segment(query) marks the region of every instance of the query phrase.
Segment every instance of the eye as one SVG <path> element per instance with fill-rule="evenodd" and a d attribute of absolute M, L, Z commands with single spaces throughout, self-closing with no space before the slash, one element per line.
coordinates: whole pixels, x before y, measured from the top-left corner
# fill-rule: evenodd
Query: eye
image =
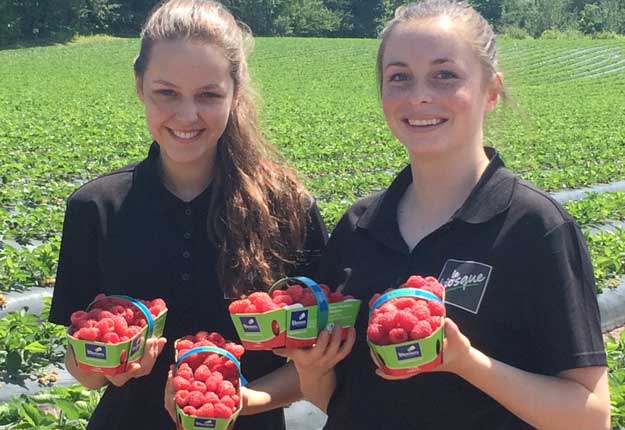
<path fill-rule="evenodd" d="M 445 79 L 443 80 L 453 79 L 457 79 L 458 77 L 458 75 L 451 71 L 447 70 L 442 70 L 437 73 L 435 77 L 439 79 Z"/>
<path fill-rule="evenodd" d="M 200 97 L 203 98 L 215 98 L 220 97 L 220 95 L 214 92 L 211 92 L 208 91 L 200 93 Z"/>
<path fill-rule="evenodd" d="M 388 81 L 391 82 L 400 82 L 409 80 L 409 75 L 406 73 L 401 72 L 399 73 L 395 73 L 389 76 Z"/>
<path fill-rule="evenodd" d="M 176 92 L 174 90 L 170 89 L 161 89 L 156 91 L 157 93 L 157 94 L 168 97 L 175 96 L 176 94 Z"/>

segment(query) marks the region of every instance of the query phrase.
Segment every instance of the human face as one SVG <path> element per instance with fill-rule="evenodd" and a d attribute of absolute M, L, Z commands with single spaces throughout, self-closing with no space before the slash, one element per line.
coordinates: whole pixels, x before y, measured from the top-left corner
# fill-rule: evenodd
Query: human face
<path fill-rule="evenodd" d="M 475 150 L 482 147 L 482 128 L 484 115 L 496 106 L 498 90 L 491 84 L 486 84 L 480 62 L 468 41 L 452 22 L 444 18 L 413 21 L 397 25 L 388 37 L 382 61 L 382 105 L 387 122 L 392 132 L 406 147 L 411 155 L 420 158 L 435 155 L 462 153 L 466 150 Z"/>
<path fill-rule="evenodd" d="M 233 102 L 234 83 L 230 75 L 230 65 L 221 48 L 202 42 L 186 40 L 159 41 L 152 47 L 148 66 L 143 76 L 137 78 L 137 89 L 139 97 L 144 103 L 147 123 L 150 133 L 161 149 L 161 155 L 165 168 L 190 168 L 210 169 L 214 162 L 218 140 L 225 130 Z"/>

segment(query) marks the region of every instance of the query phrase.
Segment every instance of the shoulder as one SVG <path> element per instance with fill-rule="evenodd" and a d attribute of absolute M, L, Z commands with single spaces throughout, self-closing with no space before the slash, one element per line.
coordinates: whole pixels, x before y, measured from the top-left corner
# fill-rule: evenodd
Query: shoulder
<path fill-rule="evenodd" d="M 333 233 L 348 231 L 355 231 L 360 224 L 368 222 L 376 213 L 387 191 L 386 189 L 373 193 L 351 205 L 343 215 Z"/>
<path fill-rule="evenodd" d="M 134 163 L 116 170 L 102 175 L 84 184 L 72 193 L 68 199 L 68 207 L 81 206 L 85 204 L 94 204 L 99 205 L 103 203 L 115 201 L 126 196 L 132 187 L 135 174 L 141 163 Z"/>
<path fill-rule="evenodd" d="M 563 225 L 570 224 L 575 224 L 575 220 L 566 211 L 561 204 L 546 192 L 526 181 L 519 179 L 516 183 L 510 206 L 510 214 L 524 227 L 532 228 L 535 231 L 543 234 L 547 234 L 551 231 Z"/>

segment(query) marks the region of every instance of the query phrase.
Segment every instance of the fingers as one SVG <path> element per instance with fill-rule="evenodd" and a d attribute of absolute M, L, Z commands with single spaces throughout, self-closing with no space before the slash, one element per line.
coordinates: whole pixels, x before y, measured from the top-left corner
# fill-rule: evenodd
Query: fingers
<path fill-rule="evenodd" d="M 172 364 L 168 373 L 168 377 L 167 382 L 165 387 L 164 398 L 164 406 L 173 421 L 176 422 L 175 394 L 175 390 L 173 384 L 173 370 L 174 366 Z"/>
<path fill-rule="evenodd" d="M 144 376 L 150 373 L 158 357 L 164 348 L 167 338 L 161 337 L 159 338 L 150 338 L 146 341 L 143 358 L 138 362 L 128 364 L 125 372 L 117 375 L 106 376 L 109 381 L 115 386 L 120 387 L 124 385 L 130 379 Z"/>

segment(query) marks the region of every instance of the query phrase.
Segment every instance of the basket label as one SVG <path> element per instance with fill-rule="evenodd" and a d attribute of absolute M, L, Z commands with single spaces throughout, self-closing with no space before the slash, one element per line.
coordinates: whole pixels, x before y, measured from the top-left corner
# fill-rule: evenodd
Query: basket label
<path fill-rule="evenodd" d="M 106 360 L 107 357 L 106 352 L 106 348 L 101 345 L 85 343 L 85 355 L 90 358 L 102 360 Z"/>
<path fill-rule="evenodd" d="M 137 338 L 133 340 L 131 347 L 130 355 L 132 355 L 136 353 L 140 348 L 142 344 L 143 338 L 143 336 L 138 336 Z"/>
<path fill-rule="evenodd" d="M 290 326 L 290 330 L 299 330 L 306 329 L 308 325 L 308 309 L 298 311 L 293 311 L 291 315 Z"/>
<path fill-rule="evenodd" d="M 396 354 L 399 361 L 411 359 L 421 357 L 422 355 L 421 349 L 419 343 L 411 344 L 400 346 L 396 348 Z"/>
<path fill-rule="evenodd" d="M 253 332 L 260 332 L 260 327 L 258 322 L 256 318 L 252 316 L 248 316 L 244 317 L 239 317 L 244 331 L 248 333 Z"/>
<path fill-rule="evenodd" d="M 215 419 L 205 418 L 195 418 L 194 421 L 194 425 L 195 427 L 204 428 L 209 428 L 213 429 L 216 427 L 216 423 L 217 423 Z"/>

